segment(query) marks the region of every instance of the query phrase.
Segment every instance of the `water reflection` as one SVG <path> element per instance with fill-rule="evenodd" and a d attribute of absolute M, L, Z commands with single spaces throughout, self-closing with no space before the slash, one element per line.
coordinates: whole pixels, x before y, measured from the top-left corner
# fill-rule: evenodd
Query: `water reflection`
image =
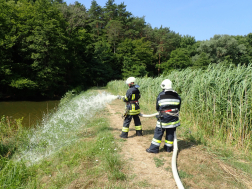
<path fill-rule="evenodd" d="M 23 126 L 28 127 L 33 126 L 31 125 L 36 125 L 36 123 L 40 122 L 44 114 L 46 114 L 51 111 L 58 106 L 59 102 L 60 101 L 41 101 L 37 102 L 29 101 L 12 101 L 0 102 L 0 118 L 3 115 L 10 117 L 12 118 L 10 119 L 16 119 L 24 117 L 22 123 Z"/>

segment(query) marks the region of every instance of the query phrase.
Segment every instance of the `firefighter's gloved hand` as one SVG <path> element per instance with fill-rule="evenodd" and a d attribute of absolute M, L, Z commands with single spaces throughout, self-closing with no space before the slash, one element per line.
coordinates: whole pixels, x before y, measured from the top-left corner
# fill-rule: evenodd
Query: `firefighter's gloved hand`
<path fill-rule="evenodd" d="M 156 118 L 159 119 L 163 117 L 162 115 L 156 115 Z"/>
<path fill-rule="evenodd" d="M 117 99 L 121 100 L 121 96 L 119 95 L 117 95 Z"/>

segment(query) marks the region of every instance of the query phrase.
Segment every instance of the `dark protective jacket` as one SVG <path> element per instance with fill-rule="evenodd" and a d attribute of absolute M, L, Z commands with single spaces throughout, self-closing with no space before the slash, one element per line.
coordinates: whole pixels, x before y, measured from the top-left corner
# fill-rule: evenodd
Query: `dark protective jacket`
<path fill-rule="evenodd" d="M 181 103 L 181 99 L 179 95 L 178 95 L 176 91 L 164 91 L 160 92 L 157 98 L 156 105 L 156 110 L 159 112 L 161 112 L 162 116 L 157 122 L 157 127 L 161 127 L 160 122 L 160 120 L 162 124 L 162 128 L 172 128 L 176 127 L 180 125 L 179 118 L 178 116 L 173 116 L 169 114 L 165 113 L 165 111 L 169 111 L 171 113 L 175 113 L 179 111 L 180 109 Z"/>
<path fill-rule="evenodd" d="M 134 85 L 132 86 L 127 90 L 126 94 L 122 99 L 122 101 L 126 102 L 126 107 L 128 111 L 127 115 L 138 115 L 140 112 L 140 108 L 138 100 L 139 100 L 141 96 L 140 93 L 139 89 Z"/>

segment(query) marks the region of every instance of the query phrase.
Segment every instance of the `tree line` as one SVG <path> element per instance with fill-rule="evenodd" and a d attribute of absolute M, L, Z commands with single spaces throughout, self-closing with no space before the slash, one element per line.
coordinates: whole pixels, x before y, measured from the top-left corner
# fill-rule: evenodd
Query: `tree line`
<path fill-rule="evenodd" d="M 252 59 L 252 32 L 244 36 L 216 35 L 205 41 L 196 41 L 194 37 L 187 35 L 183 36 L 167 27 L 153 28 L 146 22 L 144 17 L 135 17 L 131 12 L 127 11 L 125 3 L 115 4 L 113 0 L 108 0 L 103 8 L 93 0 L 89 9 L 78 2 L 68 5 L 60 0 L 17 0 L 13 1 L 7 0 L 0 0 L 0 99 L 45 98 L 50 99 L 59 98 L 67 91 L 73 89 L 83 89 L 93 86 L 102 86 L 115 79 L 123 79 L 129 76 L 142 77 L 146 76 L 153 77 L 168 73 L 175 69 L 183 69 L 188 67 L 199 68 L 206 68 L 209 64 L 248 65 Z"/>

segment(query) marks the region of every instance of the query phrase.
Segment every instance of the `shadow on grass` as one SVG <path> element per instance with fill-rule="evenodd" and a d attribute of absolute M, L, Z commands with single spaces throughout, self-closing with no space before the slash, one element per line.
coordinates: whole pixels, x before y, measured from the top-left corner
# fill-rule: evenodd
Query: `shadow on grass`
<path fill-rule="evenodd" d="M 198 144 L 185 140 L 181 140 L 179 141 L 178 142 L 178 147 L 180 152 L 181 150 L 190 148 Z"/>
<path fill-rule="evenodd" d="M 202 138 L 196 138 L 192 135 L 187 135 L 185 139 L 181 140 L 178 139 L 178 149 L 179 147 L 178 153 L 184 149 L 188 149 L 194 146 L 200 145 L 202 144 L 206 145 L 204 140 L 203 142 L 201 139 Z"/>

